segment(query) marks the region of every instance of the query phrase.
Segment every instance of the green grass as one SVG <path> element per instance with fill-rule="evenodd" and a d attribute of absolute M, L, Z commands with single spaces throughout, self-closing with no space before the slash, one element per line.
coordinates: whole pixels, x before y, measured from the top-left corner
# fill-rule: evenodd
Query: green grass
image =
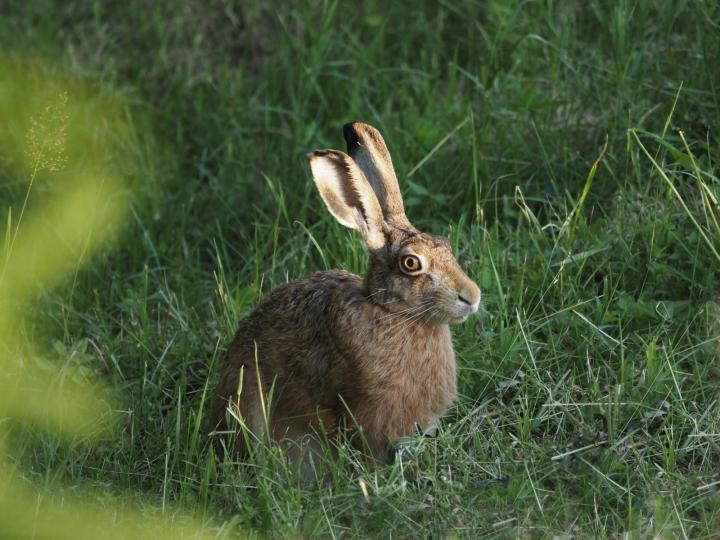
<path fill-rule="evenodd" d="M 107 240 L 34 293 L 33 306 L 14 327 L 23 348 L 33 346 L 78 382 L 92 381 L 107 388 L 111 428 L 63 435 L 56 427 L 0 410 L 1 460 L 39 500 L 62 508 L 63 497 L 82 495 L 107 512 L 126 507 L 156 522 L 181 526 L 191 518 L 214 537 L 257 536 L 528 537 L 715 537 L 720 529 L 720 258 L 719 101 L 720 9 L 712 2 L 431 2 L 350 4 L 306 1 L 270 8 L 263 3 L 241 9 L 230 2 L 11 2 L 0 8 L 0 64 L 9 76 L 0 82 L 0 111 L 16 118 L 0 130 L 0 220 L 8 225 L 2 246 L 14 235 L 31 175 L 18 164 L 29 116 L 66 90 L 71 123 L 81 117 L 83 129 L 69 132 L 69 172 L 39 172 L 29 192 L 24 221 L 61 195 L 88 164 L 123 181 L 114 193 L 128 209 Z M 304 155 L 315 148 L 342 147 L 341 125 L 353 119 L 379 126 L 393 154 L 410 219 L 423 231 L 448 235 L 462 263 L 483 289 L 483 316 L 455 329 L 460 399 L 446 417 L 438 437 L 405 440 L 396 463 L 373 472 L 363 469 L 350 451 L 342 451 L 329 485 L 300 487 L 287 478 L 279 448 L 261 450 L 249 466 L 214 458 L 204 421 L 220 361 L 238 320 L 278 284 L 328 267 L 363 272 L 366 258 L 359 239 L 331 219 L 314 191 Z M 31 511 L 18 537 L 46 534 Z"/>

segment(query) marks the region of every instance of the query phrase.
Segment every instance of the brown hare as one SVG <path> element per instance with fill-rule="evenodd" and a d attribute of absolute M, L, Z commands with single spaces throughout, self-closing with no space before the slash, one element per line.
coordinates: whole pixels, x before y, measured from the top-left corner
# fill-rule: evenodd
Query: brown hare
<path fill-rule="evenodd" d="M 378 130 L 366 124 L 354 123 L 343 127 L 349 155 L 337 150 L 316 151 L 308 155 L 315 184 L 328 210 L 343 226 L 358 230 L 369 252 L 369 268 L 365 278 L 340 270 L 321 271 L 279 287 L 242 320 L 227 353 L 213 405 L 213 421 L 221 428 L 231 415 L 247 428 L 246 437 L 236 436 L 236 450 L 246 455 L 246 441 L 266 435 L 300 449 L 308 440 L 317 442 L 318 433 L 329 437 L 344 430 L 360 448 L 369 449 L 376 461 L 385 462 L 393 440 L 413 433 L 416 427 L 431 431 L 456 396 L 456 368 L 449 324 L 460 323 L 479 309 L 480 288 L 465 274 L 454 257 L 447 238 L 421 233 L 408 221 L 388 148 Z"/>

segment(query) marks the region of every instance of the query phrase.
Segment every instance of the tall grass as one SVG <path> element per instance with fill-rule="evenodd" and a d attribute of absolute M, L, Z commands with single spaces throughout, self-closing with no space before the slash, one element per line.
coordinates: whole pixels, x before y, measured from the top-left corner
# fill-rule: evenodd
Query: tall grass
<path fill-rule="evenodd" d="M 226 1 L 110 4 L 74 2 L 11 3 L 0 7 L 0 118 L 0 205 L 3 227 L 0 288 L 0 468 L 0 526 L 7 537 L 154 536 L 431 536 L 714 537 L 720 523 L 718 364 L 718 196 L 718 7 L 709 2 L 440 2 L 343 4 L 334 2 L 237 6 Z M 460 396 L 437 436 L 399 440 L 395 463 L 370 472 L 357 455 L 343 446 L 331 467 L 330 484 L 297 485 L 281 448 L 262 444 L 248 464 L 214 454 L 205 415 L 221 357 L 239 319 L 276 285 L 317 270 L 338 267 L 362 273 L 366 263 L 360 240 L 334 223 L 320 205 L 303 158 L 310 149 L 342 146 L 341 124 L 358 118 L 383 130 L 393 155 L 410 217 L 421 229 L 448 236 L 461 262 L 483 288 L 483 316 L 455 329 Z"/>

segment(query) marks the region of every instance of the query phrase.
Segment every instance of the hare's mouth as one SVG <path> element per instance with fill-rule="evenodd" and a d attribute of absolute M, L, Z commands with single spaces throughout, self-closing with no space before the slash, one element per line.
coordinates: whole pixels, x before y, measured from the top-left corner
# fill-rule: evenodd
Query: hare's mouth
<path fill-rule="evenodd" d="M 464 323 L 467 319 L 469 315 L 464 315 L 460 317 L 450 318 L 447 323 L 454 325 L 458 325 Z"/>
<path fill-rule="evenodd" d="M 472 313 L 460 313 L 449 311 L 442 310 L 437 312 L 434 317 L 435 322 L 443 324 L 457 325 L 465 322 Z"/>

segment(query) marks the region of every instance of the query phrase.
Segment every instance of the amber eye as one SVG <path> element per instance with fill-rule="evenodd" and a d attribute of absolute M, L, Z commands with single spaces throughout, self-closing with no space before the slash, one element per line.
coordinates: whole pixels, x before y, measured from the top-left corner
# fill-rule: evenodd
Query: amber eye
<path fill-rule="evenodd" d="M 415 273 L 421 270 L 422 266 L 419 258 L 413 255 L 406 255 L 401 258 L 401 269 L 405 272 L 411 273 Z"/>

